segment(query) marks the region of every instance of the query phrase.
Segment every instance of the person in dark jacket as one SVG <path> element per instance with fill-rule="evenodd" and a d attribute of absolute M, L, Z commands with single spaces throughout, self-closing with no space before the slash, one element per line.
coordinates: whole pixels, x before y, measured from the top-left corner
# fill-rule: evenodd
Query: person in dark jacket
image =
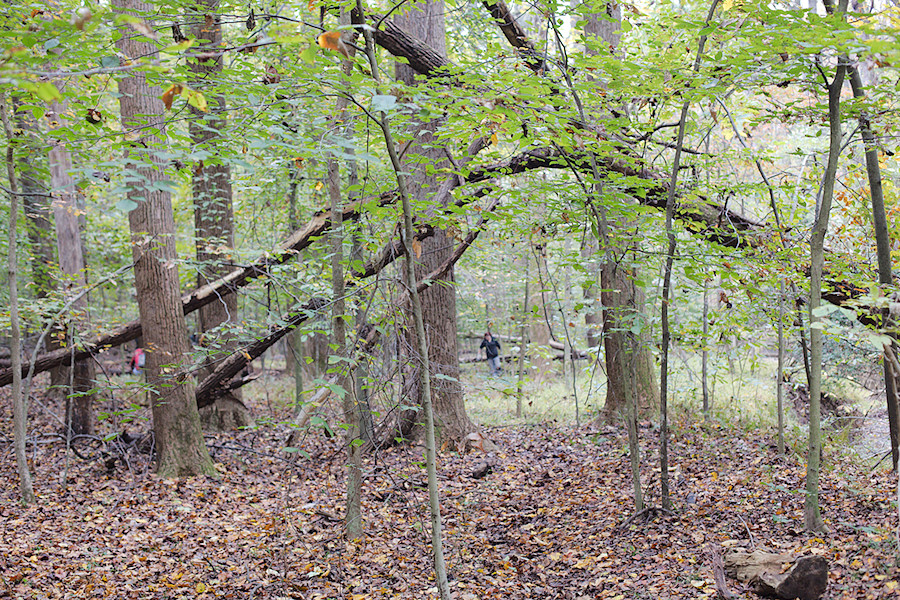
<path fill-rule="evenodd" d="M 500 342 L 494 339 L 490 332 L 486 332 L 482 341 L 480 347 L 484 349 L 486 357 L 490 370 L 490 375 L 495 376 L 500 373 L 500 361 L 499 354 L 501 347 Z"/>

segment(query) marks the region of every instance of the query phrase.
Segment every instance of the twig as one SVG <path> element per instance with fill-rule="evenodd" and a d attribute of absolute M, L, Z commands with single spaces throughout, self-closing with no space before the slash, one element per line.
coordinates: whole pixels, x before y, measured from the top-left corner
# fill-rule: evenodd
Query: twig
<path fill-rule="evenodd" d="M 751 549 L 755 548 L 756 544 L 748 525 L 742 516 L 738 513 L 737 517 L 741 520 L 745 527 L 751 545 Z"/>

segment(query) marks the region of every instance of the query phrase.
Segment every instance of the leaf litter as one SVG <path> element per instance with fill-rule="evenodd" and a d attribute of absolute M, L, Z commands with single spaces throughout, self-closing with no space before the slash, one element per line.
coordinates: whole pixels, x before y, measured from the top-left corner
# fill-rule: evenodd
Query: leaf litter
<path fill-rule="evenodd" d="M 827 599 L 897 598 L 895 477 L 883 469 L 874 470 L 836 454 L 826 453 L 821 498 L 828 534 L 803 532 L 803 486 L 805 469 L 801 452 L 780 459 L 766 435 L 708 422 L 677 420 L 670 438 L 670 485 L 674 509 L 634 515 L 626 439 L 616 428 L 594 429 L 548 425 L 488 430 L 500 449 L 487 476 L 472 477 L 485 455 L 443 452 L 440 458 L 441 503 L 451 590 L 458 600 L 546 598 L 573 599 L 717 598 L 707 548 L 758 547 L 826 556 L 831 566 Z M 33 423 L 32 440 L 44 441 L 28 448 L 40 501 L 26 509 L 18 505 L 10 417 L 2 420 L 5 438 L 0 531 L 0 598 L 93 598 L 414 599 L 438 597 L 431 568 L 425 479 L 421 447 L 394 447 L 366 457 L 363 502 L 366 537 L 363 541 L 345 542 L 340 521 L 345 494 L 343 453 L 339 439 L 309 432 L 290 455 L 281 451 L 288 430 L 279 425 L 207 436 L 221 478 L 159 479 L 150 473 L 149 457 L 137 454 L 109 469 L 103 460 L 83 461 L 70 454 L 65 488 L 60 476 L 66 463 L 65 444 Z M 659 473 L 655 446 L 656 430 L 641 430 L 643 484 L 649 506 L 658 506 Z M 734 598 L 756 598 L 742 583 L 727 580 Z"/>

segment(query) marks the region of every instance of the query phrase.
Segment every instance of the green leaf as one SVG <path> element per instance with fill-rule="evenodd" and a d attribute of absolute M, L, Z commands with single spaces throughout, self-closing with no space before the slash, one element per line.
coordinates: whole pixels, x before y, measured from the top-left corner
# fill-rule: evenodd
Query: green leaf
<path fill-rule="evenodd" d="M 830 304 L 824 304 L 812 310 L 812 315 L 815 317 L 822 318 L 829 315 L 834 311 L 836 307 Z"/>
<path fill-rule="evenodd" d="M 874 333 L 870 333 L 866 336 L 867 339 L 877 351 L 884 352 L 885 346 L 889 346 L 893 342 L 892 338 L 886 335 L 878 334 Z"/>
<path fill-rule="evenodd" d="M 396 96 L 390 95 L 376 95 L 372 97 L 371 104 L 372 111 L 377 111 L 386 112 L 396 107 Z"/>
<path fill-rule="evenodd" d="M 318 47 L 314 45 L 311 45 L 306 48 L 300 53 L 300 58 L 305 62 L 311 64 L 315 62 L 318 51 Z"/>
<path fill-rule="evenodd" d="M 126 213 L 130 212 L 138 207 L 137 203 L 125 197 L 116 204 L 116 208 L 121 211 Z"/>
<path fill-rule="evenodd" d="M 41 99 L 48 103 L 62 99 L 62 96 L 58 89 L 51 82 L 42 82 L 37 86 L 36 93 Z"/>

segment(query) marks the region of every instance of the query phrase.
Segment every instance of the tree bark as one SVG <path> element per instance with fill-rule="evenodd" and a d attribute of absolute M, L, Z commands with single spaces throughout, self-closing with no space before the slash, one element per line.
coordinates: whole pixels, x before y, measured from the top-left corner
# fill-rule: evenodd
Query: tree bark
<path fill-rule="evenodd" d="M 131 140 L 126 150 L 128 197 L 137 206 L 129 213 L 136 290 L 146 355 L 146 375 L 150 390 L 157 459 L 157 472 L 164 477 L 177 477 L 201 474 L 217 475 L 204 442 L 191 381 L 186 375 L 171 376 L 185 360 L 188 349 L 188 339 L 180 293 L 174 234 L 175 226 L 170 194 L 157 185 L 164 180 L 163 163 L 150 149 L 163 147 L 163 105 L 158 88 L 151 88 L 141 70 L 135 70 L 119 82 L 120 106 L 125 140 Z M 153 59 L 157 50 L 150 43 L 139 41 L 127 28 L 123 28 L 115 46 L 125 60 Z M 136 0 L 113 0 L 115 10 L 128 14 L 148 14 L 153 7 Z"/>
<path fill-rule="evenodd" d="M 463 441 L 476 428 L 466 413 L 459 377 L 456 302 L 453 268 L 441 280 L 445 282 L 430 287 L 422 293 L 421 301 L 427 345 L 429 354 L 427 363 L 433 370 L 433 404 L 441 440 Z M 439 122 L 411 119 L 408 132 L 411 142 L 404 152 L 409 199 L 422 204 L 432 196 L 431 190 L 439 190 L 439 183 L 434 173 L 449 166 L 444 147 L 433 138 Z M 441 56 L 446 56 L 444 15 L 444 5 L 442 1 L 430 0 L 397 14 L 394 19 L 395 26 L 415 38 L 428 40 L 431 50 Z M 436 227 L 434 235 L 422 243 L 416 253 L 416 281 L 420 279 L 445 262 L 452 253 L 454 246 L 452 235 L 443 229 Z M 408 65 L 398 64 L 396 68 L 397 78 L 409 86 L 416 85 L 416 71 Z M 425 374 L 420 372 L 413 376 L 414 386 L 411 396 L 416 405 L 422 405 L 422 378 Z M 419 351 L 414 343 L 415 329 L 410 323 L 408 348 L 415 352 Z M 448 198 L 430 198 L 442 203 L 431 207 L 428 212 L 437 212 L 443 207 Z M 411 360 L 411 364 L 418 364 L 419 360 Z"/>
<path fill-rule="evenodd" d="M 653 358 L 649 348 L 649 335 L 641 324 L 644 293 L 635 283 L 635 274 L 625 262 L 612 260 L 605 263 L 601 269 L 601 302 L 604 307 L 603 326 L 603 337 L 607 368 L 607 394 L 603 410 L 598 418 L 609 423 L 621 413 L 626 401 L 625 386 L 629 385 L 628 370 L 634 370 L 633 392 L 638 413 L 658 404 L 659 398 L 659 388 L 656 377 Z M 626 362 L 634 361 L 634 366 L 623 369 L 618 357 L 626 357 Z"/>
<path fill-rule="evenodd" d="M 218 146 L 224 142 L 224 133 L 227 128 L 224 98 L 208 90 L 222 74 L 222 57 L 211 51 L 211 58 L 199 58 L 191 62 L 192 85 L 207 96 L 208 113 L 191 106 L 192 119 L 189 128 L 193 148 L 207 150 L 210 156 L 194 166 L 192 180 L 195 228 L 196 257 L 198 265 L 198 288 L 203 288 L 231 271 L 229 264 L 234 250 L 234 230 L 230 166 L 223 160 Z M 234 329 L 239 326 L 237 294 L 227 294 L 216 301 L 200 307 L 198 318 L 201 344 L 206 352 L 206 358 L 197 375 L 201 380 L 212 372 L 218 359 L 231 353 L 238 346 Z M 201 422 L 207 427 L 224 430 L 250 426 L 252 422 L 239 388 L 223 393 L 216 402 L 201 412 Z M 198 42 L 198 51 L 218 49 L 222 43 L 221 16 L 217 14 L 218 2 L 214 0 L 202 0 L 196 5 L 197 14 L 192 14 L 191 34 Z"/>

